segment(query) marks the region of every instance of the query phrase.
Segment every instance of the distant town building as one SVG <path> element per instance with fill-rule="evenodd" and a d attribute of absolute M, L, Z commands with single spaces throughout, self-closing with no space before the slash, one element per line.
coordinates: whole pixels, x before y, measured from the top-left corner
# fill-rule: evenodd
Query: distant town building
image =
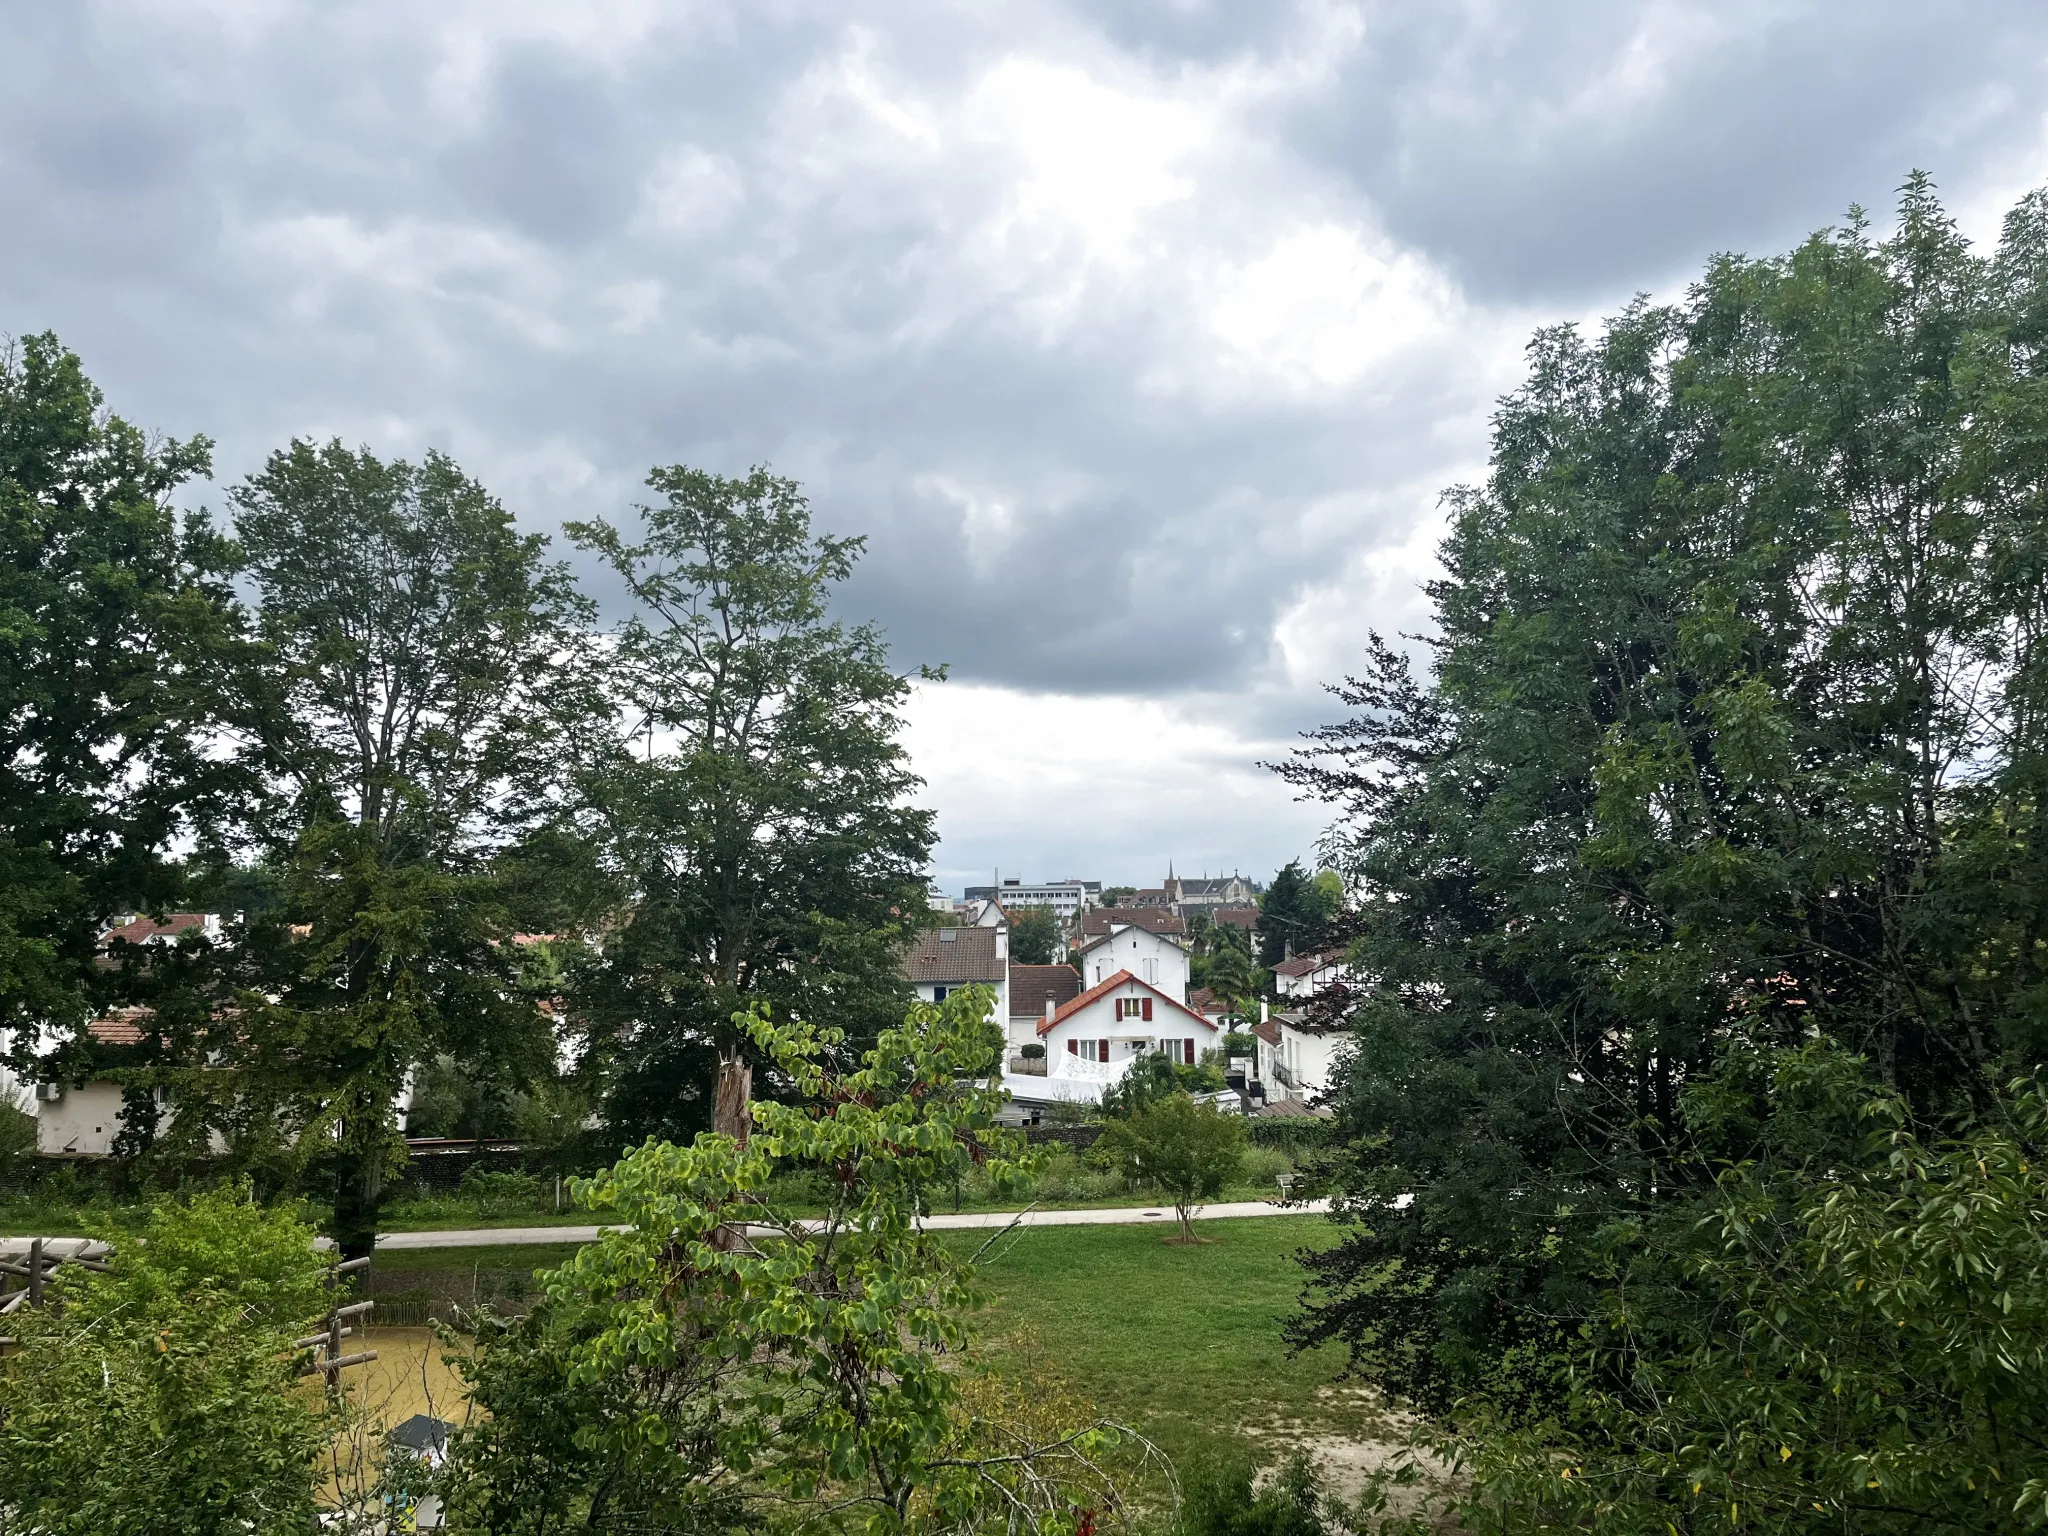
<path fill-rule="evenodd" d="M 1071 879 L 1028 883 L 1022 880 L 1005 878 L 993 885 L 967 887 L 963 897 L 969 902 L 996 900 L 1012 912 L 1021 907 L 1038 906 L 1050 908 L 1064 920 L 1070 920 L 1101 902 L 1102 882 Z"/>

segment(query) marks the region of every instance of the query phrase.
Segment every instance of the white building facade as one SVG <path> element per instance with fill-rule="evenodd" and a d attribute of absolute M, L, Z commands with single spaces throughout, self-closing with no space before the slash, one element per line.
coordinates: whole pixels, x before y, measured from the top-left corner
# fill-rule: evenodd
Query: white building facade
<path fill-rule="evenodd" d="M 1172 1059 L 1192 1066 L 1221 1040 L 1220 1026 L 1192 1010 L 1172 994 L 1121 969 L 1054 1012 L 1039 1027 L 1039 1037 L 1046 1046 L 1048 1074 L 1113 1080 L 1121 1076 L 1137 1057 L 1159 1050 Z"/>
<path fill-rule="evenodd" d="M 1190 956 L 1180 940 L 1137 925 L 1112 925 L 1108 933 L 1087 942 L 1077 950 L 1083 984 L 1091 989 L 1121 970 L 1170 995 L 1178 1005 L 1186 1006 L 1190 979 Z"/>
<path fill-rule="evenodd" d="M 1080 914 L 1099 904 L 1102 882 L 1073 879 L 1028 883 L 1018 879 L 1001 879 L 997 885 L 968 887 L 964 894 L 966 901 L 996 900 L 1009 910 L 1032 905 L 1050 908 L 1064 921 L 1071 921 Z"/>

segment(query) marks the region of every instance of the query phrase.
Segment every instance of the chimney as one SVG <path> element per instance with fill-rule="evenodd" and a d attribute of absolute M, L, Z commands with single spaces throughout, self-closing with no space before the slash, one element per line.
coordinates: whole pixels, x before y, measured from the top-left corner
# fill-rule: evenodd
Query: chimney
<path fill-rule="evenodd" d="M 1054 994 L 1048 990 L 1045 1000 L 1044 1014 L 1047 1024 L 1051 1022 L 1056 1012 L 1056 1008 Z"/>
<path fill-rule="evenodd" d="M 1269 1021 L 1269 1003 L 1265 1000 L 1261 1000 L 1260 1007 L 1260 1021 L 1262 1024 Z"/>

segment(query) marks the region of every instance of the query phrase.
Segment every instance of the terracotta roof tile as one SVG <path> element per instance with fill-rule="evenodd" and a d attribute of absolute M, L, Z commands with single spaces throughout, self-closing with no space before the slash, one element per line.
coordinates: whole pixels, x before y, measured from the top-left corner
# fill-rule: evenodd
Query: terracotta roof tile
<path fill-rule="evenodd" d="M 114 1010 L 87 1023 L 87 1032 L 96 1043 L 112 1045 L 130 1045 L 140 1043 L 144 1037 L 143 1027 L 153 1015 L 150 1009 L 138 1007 Z"/>
<path fill-rule="evenodd" d="M 1218 1028 L 1214 1022 L 1197 1013 L 1159 988 L 1138 978 L 1126 970 L 1120 970 L 1058 1008 L 1054 1014 L 1039 1024 L 1038 1033 L 1044 1034 L 1068 1017 L 1086 1007 L 1126 983 L 1133 983 L 1163 1001 L 1167 1007 L 1178 1010 L 1211 1029 Z"/>
<path fill-rule="evenodd" d="M 1292 978 L 1307 975 L 1317 970 L 1341 961 L 1342 951 L 1333 949 L 1314 954 L 1297 956 L 1281 962 L 1273 967 L 1275 974 Z"/>
<path fill-rule="evenodd" d="M 205 927 L 208 915 L 203 913 L 171 913 L 160 922 L 154 918 L 143 916 L 109 930 L 102 936 L 101 943 L 106 944 L 119 940 L 134 944 L 139 944 L 155 938 L 171 938 Z"/>

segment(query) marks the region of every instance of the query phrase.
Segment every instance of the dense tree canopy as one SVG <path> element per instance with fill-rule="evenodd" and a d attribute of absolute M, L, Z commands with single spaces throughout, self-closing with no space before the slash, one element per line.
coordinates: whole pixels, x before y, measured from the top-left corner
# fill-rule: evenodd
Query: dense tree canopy
<path fill-rule="evenodd" d="M 711 1123 L 713 1076 L 723 1060 L 733 1113 L 744 1101 L 743 1043 L 730 1020 L 758 999 L 796 1017 L 833 1017 L 857 1040 L 870 1040 L 900 1014 L 908 992 L 899 972 L 900 947 L 929 916 L 923 876 L 933 839 L 931 813 L 907 803 L 915 783 L 898 736 L 910 680 L 891 668 L 883 636 L 871 626 L 848 627 L 827 613 L 833 589 L 850 575 L 862 541 L 813 534 L 808 504 L 796 484 L 761 470 L 735 480 L 675 465 L 649 476 L 660 501 L 642 509 L 638 539 L 603 522 L 572 525 L 571 536 L 603 557 L 624 582 L 637 608 L 617 633 L 613 678 L 623 726 L 585 734 L 578 764 L 579 824 L 615 885 L 619 916 L 602 938 L 602 960 L 584 971 L 577 998 L 615 1126 L 684 1138 Z"/>
<path fill-rule="evenodd" d="M 1971 252 L 1921 177 L 1904 188 L 1896 234 L 1879 240 L 1859 215 L 1779 258 L 1719 258 L 1679 305 L 1634 304 L 1591 342 L 1565 327 L 1536 336 L 1528 380 L 1499 410 L 1487 483 L 1453 493 L 1426 678 L 1377 641 L 1367 670 L 1336 690 L 1357 713 L 1320 733 L 1289 776 L 1343 809 L 1329 852 L 1358 901 L 1348 931 L 1369 984 L 1340 999 L 1357 1054 L 1339 1095 L 1353 1233 L 1315 1269 L 1320 1292 L 1299 1336 L 1348 1340 L 1362 1369 L 1432 1409 L 1521 1414 L 1556 1410 L 1588 1368 L 1580 1346 L 1628 1246 L 1693 1220 L 1723 1167 L 1769 1153 L 1770 1076 L 1753 1065 L 1819 1036 L 1857 1056 L 1927 1135 L 1998 1110 L 2002 1082 L 2034 1069 L 2048 1043 L 2048 861 L 2038 826 L 2048 765 L 2048 435 L 2048 197 L 2031 196 L 2012 212 L 1995 255 Z"/>
<path fill-rule="evenodd" d="M 45 1030 L 67 1035 L 134 989 L 135 973 L 97 964 L 98 934 L 111 913 L 161 908 L 175 899 L 181 872 L 173 851 L 181 838 L 210 846 L 232 811 L 239 775 L 206 746 L 227 707 L 220 676 L 239 643 L 241 621 L 228 582 L 232 552 L 201 518 L 181 520 L 169 503 L 177 488 L 209 471 L 208 442 L 152 439 L 104 407 L 76 357 L 45 334 L 0 349 L 0 766 L 0 1036 L 11 1035 L 17 1067 L 33 1060 Z"/>
<path fill-rule="evenodd" d="M 235 491 L 236 529 L 265 647 L 263 732 L 252 749 L 276 788 L 251 828 L 280 889 L 269 923 L 248 925 L 235 958 L 243 988 L 232 1056 L 243 1072 L 195 1072 L 186 1097 L 210 1087 L 231 1128 L 245 1139 L 289 1133 L 304 1147 L 332 1140 L 337 1149 L 336 1231 L 347 1247 L 362 1248 L 373 1229 L 383 1166 L 396 1140 L 394 1101 L 409 1070 L 445 1050 L 476 1063 L 510 1059 L 525 1073 L 546 1067 L 553 1053 L 533 1001 L 518 988 L 510 919 L 491 861 L 554 804 L 555 737 L 575 692 L 569 667 L 586 607 L 538 536 L 519 534 L 504 507 L 444 456 L 386 463 L 365 450 L 296 442 Z"/>
<path fill-rule="evenodd" d="M 1342 905 L 1342 882 L 1332 870 L 1322 870 L 1310 876 L 1297 861 L 1291 861 L 1279 871 L 1261 899 L 1257 928 L 1259 965 L 1269 969 L 1292 955 L 1310 952 L 1321 940 L 1323 931 Z"/>

